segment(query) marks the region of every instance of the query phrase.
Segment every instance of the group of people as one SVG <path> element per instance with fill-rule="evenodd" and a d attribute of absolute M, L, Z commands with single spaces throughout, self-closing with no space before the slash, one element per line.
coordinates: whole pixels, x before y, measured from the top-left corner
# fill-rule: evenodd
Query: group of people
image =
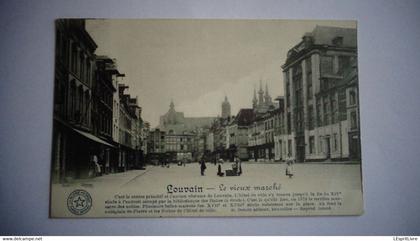
<path fill-rule="evenodd" d="M 232 168 L 231 170 L 227 170 L 227 172 L 232 173 L 233 173 L 234 176 L 240 176 L 242 173 L 242 169 L 241 160 L 239 159 L 237 155 L 235 155 L 234 159 L 234 163 L 232 164 Z M 207 168 L 206 163 L 204 159 L 201 159 L 200 163 L 199 161 L 200 167 L 200 171 L 202 177 L 203 175 L 204 177 L 206 168 Z M 217 176 L 222 177 L 226 174 L 222 171 L 222 165 L 220 165 L 224 162 L 223 159 L 219 159 L 218 167 Z"/>
<path fill-rule="evenodd" d="M 226 173 L 222 171 L 222 167 L 223 159 L 220 159 L 218 165 L 217 176 L 222 177 L 226 175 L 227 176 L 240 176 L 242 173 L 242 169 L 241 160 L 237 157 L 239 156 L 235 155 L 231 170 L 226 170 Z M 293 161 L 287 161 L 286 164 L 285 175 L 291 178 L 294 176 L 293 163 Z M 205 176 L 205 171 L 207 167 L 204 159 L 201 159 L 200 164 L 200 168 L 201 176 Z"/>

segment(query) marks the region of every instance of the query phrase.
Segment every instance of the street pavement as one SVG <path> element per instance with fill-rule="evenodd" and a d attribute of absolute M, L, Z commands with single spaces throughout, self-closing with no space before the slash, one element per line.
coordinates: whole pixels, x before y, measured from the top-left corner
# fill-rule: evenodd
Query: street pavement
<path fill-rule="evenodd" d="M 220 183 L 230 185 L 234 185 L 239 183 L 245 185 L 259 183 L 282 183 L 284 188 L 292 190 L 324 187 L 333 186 L 348 189 L 361 189 L 361 175 L 360 164 L 326 164 L 316 163 L 294 164 L 293 167 L 294 176 L 290 178 L 285 175 L 286 164 L 282 163 L 264 163 L 242 162 L 242 176 L 227 176 L 221 177 L 217 176 L 217 165 L 206 163 L 207 168 L 203 177 L 200 173 L 200 165 L 197 163 L 190 163 L 185 166 L 178 166 L 172 163 L 169 167 L 153 166 L 147 166 L 145 170 L 132 170 L 120 173 L 111 174 L 89 179 L 75 180 L 71 183 L 65 184 L 68 186 L 79 186 L 95 188 L 120 188 L 118 189 L 135 188 L 139 190 L 152 187 L 163 186 L 168 184 L 179 185 L 195 184 L 208 186 L 217 188 Z M 223 172 L 231 168 L 232 163 L 222 163 L 222 170 Z"/>

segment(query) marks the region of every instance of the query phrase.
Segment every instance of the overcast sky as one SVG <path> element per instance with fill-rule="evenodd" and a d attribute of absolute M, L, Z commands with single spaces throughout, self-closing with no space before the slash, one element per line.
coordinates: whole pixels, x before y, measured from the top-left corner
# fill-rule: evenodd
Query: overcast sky
<path fill-rule="evenodd" d="M 355 28 L 356 24 L 352 21 L 295 21 L 273 20 L 87 20 L 87 29 L 98 46 L 95 54 L 106 55 L 117 60 L 119 72 L 127 74 L 123 81 L 130 86 L 128 91 L 133 97 L 138 96 L 140 105 L 143 110 L 143 120 L 151 122 L 151 127 L 155 127 L 158 123 L 160 115 L 164 114 L 169 108 L 170 101 L 173 99 L 177 111 L 184 112 L 185 116 L 216 116 L 221 115 L 221 104 L 226 94 L 231 104 L 233 116 L 241 108 L 251 108 L 254 85 L 258 91 L 260 78 L 264 86 L 268 84 L 270 95 L 274 98 L 283 94 L 283 77 L 281 67 L 285 60 L 287 51 L 301 40 L 303 33 L 312 31 L 316 25 L 351 27 Z"/>

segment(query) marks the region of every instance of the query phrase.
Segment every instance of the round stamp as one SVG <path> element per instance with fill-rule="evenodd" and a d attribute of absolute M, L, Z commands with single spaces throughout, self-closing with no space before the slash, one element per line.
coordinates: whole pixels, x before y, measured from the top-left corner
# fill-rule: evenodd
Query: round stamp
<path fill-rule="evenodd" d="M 67 202 L 67 206 L 70 212 L 76 215 L 81 215 L 85 214 L 89 211 L 92 206 L 92 199 L 90 195 L 87 191 L 79 189 L 72 192 L 68 197 Z"/>

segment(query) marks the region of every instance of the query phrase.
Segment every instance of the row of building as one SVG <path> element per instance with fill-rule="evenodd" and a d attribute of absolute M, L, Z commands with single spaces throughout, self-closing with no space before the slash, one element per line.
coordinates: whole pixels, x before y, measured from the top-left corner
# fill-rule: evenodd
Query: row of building
<path fill-rule="evenodd" d="M 121 81 L 126 76 L 118 71 L 116 60 L 105 56 L 99 56 L 95 54 L 97 45 L 86 30 L 85 25 L 85 20 L 79 19 L 56 21 L 56 48 L 54 104 L 52 175 L 53 181 L 61 182 L 66 178 L 82 178 L 94 175 L 95 166 L 101 167 L 100 174 L 123 171 L 133 168 L 142 168 L 144 161 L 144 153 L 147 149 L 148 123 L 143 121 L 137 97 L 133 98 L 127 93 L 128 86 Z"/>
<path fill-rule="evenodd" d="M 161 117 L 160 125 L 152 132 L 149 152 L 156 155 L 152 158 L 164 157 L 172 159 L 187 158 L 193 161 L 202 158 L 215 161 L 220 158 L 232 160 L 235 155 L 243 160 L 266 161 L 294 161 L 298 162 L 321 161 L 360 161 L 360 136 L 358 90 L 357 49 L 356 29 L 318 26 L 312 32 L 304 34 L 301 41 L 288 51 L 286 61 L 282 66 L 284 90 L 284 96 L 278 96 L 273 102 L 266 84 L 264 92 L 261 81 L 258 95 L 255 89 L 251 108 L 241 108 L 233 117 L 230 112 L 230 105 L 226 96 L 222 106 L 221 117 L 193 118 L 185 118 L 182 112 L 176 112 L 172 102 L 168 112 Z"/>

